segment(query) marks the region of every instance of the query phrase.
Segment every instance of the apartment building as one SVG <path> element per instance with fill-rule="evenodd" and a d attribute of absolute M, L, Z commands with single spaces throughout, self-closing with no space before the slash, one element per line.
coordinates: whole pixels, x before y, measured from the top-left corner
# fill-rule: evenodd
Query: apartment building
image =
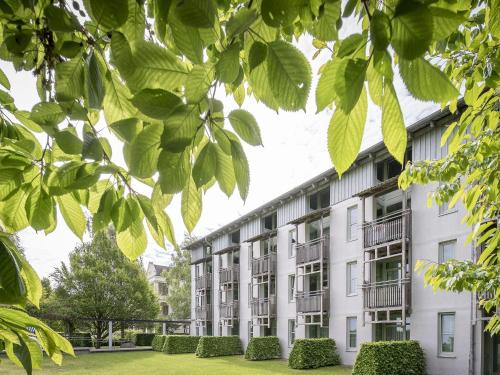
<path fill-rule="evenodd" d="M 158 297 L 159 302 L 160 306 L 160 310 L 159 317 L 165 318 L 172 313 L 171 309 L 167 302 L 168 290 L 168 285 L 164 276 L 162 276 L 163 271 L 167 270 L 168 266 L 161 265 L 155 264 L 150 261 L 147 266 L 146 270 L 146 274 L 149 282 L 152 287 L 154 292 Z"/>
<path fill-rule="evenodd" d="M 295 338 L 328 337 L 335 338 L 343 364 L 352 365 L 362 342 L 370 341 L 415 339 L 420 342 L 425 352 L 428 374 L 500 374 L 500 340 L 482 332 L 489 317 L 478 306 L 476 296 L 470 293 L 433 292 L 432 288 L 424 288 L 423 276 L 414 271 L 416 261 L 422 259 L 441 263 L 449 259 L 472 259 L 477 255 L 474 246 L 464 244 L 470 228 L 460 222 L 466 211 L 461 205 L 449 210 L 447 206 L 427 208 L 427 196 L 436 186 L 414 186 L 408 191 L 398 190 L 397 180 L 402 168 L 387 152 L 382 144 L 377 144 L 361 153 L 349 171 L 340 180 L 333 170 L 327 171 L 193 243 L 188 247 L 192 252 L 192 335 L 239 335 L 245 347 L 252 336 L 275 335 L 279 337 L 283 356 L 288 357 Z M 408 127 L 408 159 L 416 160 L 441 158 L 448 151 L 440 146 L 441 133 L 454 117 L 447 111 L 439 111 Z"/>

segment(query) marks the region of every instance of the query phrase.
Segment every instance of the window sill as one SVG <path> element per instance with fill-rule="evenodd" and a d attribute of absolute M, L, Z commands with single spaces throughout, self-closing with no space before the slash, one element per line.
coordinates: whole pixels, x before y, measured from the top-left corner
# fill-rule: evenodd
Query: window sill
<path fill-rule="evenodd" d="M 358 238 L 355 238 L 351 239 L 346 239 L 346 243 L 354 242 L 358 240 Z"/>
<path fill-rule="evenodd" d="M 440 358 L 450 359 L 454 359 L 456 358 L 456 354 L 454 353 L 439 353 L 437 357 Z"/>
<path fill-rule="evenodd" d="M 359 350 L 356 348 L 348 348 L 347 347 L 346 352 L 356 352 Z"/>
<path fill-rule="evenodd" d="M 358 293 L 350 293 L 352 294 L 347 294 L 346 297 L 354 297 L 358 295 Z"/>
<path fill-rule="evenodd" d="M 459 211 L 457 209 L 453 209 L 455 210 L 447 211 L 442 213 L 438 213 L 438 217 L 441 217 L 456 213 Z"/>

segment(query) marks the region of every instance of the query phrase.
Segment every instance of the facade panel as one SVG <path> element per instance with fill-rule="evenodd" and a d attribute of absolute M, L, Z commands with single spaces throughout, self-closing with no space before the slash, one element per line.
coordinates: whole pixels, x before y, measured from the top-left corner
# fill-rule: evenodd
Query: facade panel
<path fill-rule="evenodd" d="M 242 229 L 241 227 L 240 238 L 241 242 L 245 242 L 247 239 L 251 238 L 260 234 L 262 230 L 261 221 L 260 217 L 256 217 L 256 218 L 251 219 L 243 224 Z"/>
<path fill-rule="evenodd" d="M 291 221 L 296 219 L 302 216 L 306 213 L 306 195 L 302 194 L 289 200 L 278 207 L 277 214 L 278 227 L 284 226 Z"/>
<path fill-rule="evenodd" d="M 370 161 L 366 161 L 357 167 L 347 172 L 340 180 L 336 178 L 331 182 L 331 203 L 334 204 L 338 203 L 351 197 L 357 193 L 373 186 L 375 182 L 374 177 L 374 172 L 373 163 Z"/>

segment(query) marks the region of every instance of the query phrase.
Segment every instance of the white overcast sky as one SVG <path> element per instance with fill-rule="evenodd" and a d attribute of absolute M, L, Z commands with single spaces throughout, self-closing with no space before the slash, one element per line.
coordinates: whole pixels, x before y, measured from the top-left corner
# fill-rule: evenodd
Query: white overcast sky
<path fill-rule="evenodd" d="M 231 221 L 326 170 L 332 167 L 327 148 L 327 129 L 332 112 L 328 109 L 317 115 L 314 95 L 317 79 L 316 74 L 319 68 L 328 58 L 325 51 L 320 57 L 312 62 L 313 83 L 306 111 L 277 113 L 269 109 L 265 105 L 247 97 L 242 107 L 252 113 L 260 124 L 264 147 L 244 146 L 249 161 L 251 177 L 250 191 L 246 202 L 242 202 L 237 192 L 229 199 L 215 186 L 206 193 L 203 200 L 203 212 L 200 220 L 194 231 L 195 235 L 204 235 Z M 20 234 L 22 244 L 26 251 L 27 258 L 41 276 L 48 276 L 62 261 L 67 262 L 69 253 L 80 241 L 67 227 L 63 219 L 59 215 L 57 229 L 49 235 L 29 229 L 23 230 Z M 2 61 L 0 65 L 9 78 L 12 86 L 11 93 L 14 97 L 18 108 L 28 110 L 39 101 L 35 88 L 35 81 L 31 73 L 14 71 L 10 64 Z M 397 80 L 395 84 L 407 126 L 439 108 L 435 105 L 419 102 L 411 98 L 401 82 Z M 381 140 L 380 112 L 371 102 L 362 147 L 365 148 Z M 143 260 L 145 265 L 149 260 L 161 264 L 168 264 L 169 260 L 168 252 L 160 248 L 150 238 Z M 172 219 L 178 242 L 182 240 L 185 230 L 180 214 L 180 200 L 177 196 L 167 210 Z M 315 51 L 311 44 L 311 38 L 303 38 L 298 45 L 310 62 Z M 226 113 L 237 107 L 233 100 L 222 95 L 218 98 L 223 101 Z M 112 141 L 113 153 L 115 157 L 122 152 L 119 141 Z M 346 32 L 356 29 L 356 25 L 351 22 Z"/>

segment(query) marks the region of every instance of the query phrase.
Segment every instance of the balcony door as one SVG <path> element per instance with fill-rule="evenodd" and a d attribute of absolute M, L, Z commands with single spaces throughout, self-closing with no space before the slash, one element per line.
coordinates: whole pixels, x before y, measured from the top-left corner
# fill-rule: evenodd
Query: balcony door
<path fill-rule="evenodd" d="M 400 260 L 391 260 L 393 261 L 378 262 L 376 265 L 376 276 L 377 274 L 376 281 L 379 282 L 389 281 L 396 280 L 400 280 L 402 277 L 402 269 Z"/>
<path fill-rule="evenodd" d="M 500 375 L 500 335 L 495 335 L 491 336 L 489 333 L 485 332 L 483 333 L 484 345 L 483 353 L 484 367 L 484 371 L 485 375 Z"/>

